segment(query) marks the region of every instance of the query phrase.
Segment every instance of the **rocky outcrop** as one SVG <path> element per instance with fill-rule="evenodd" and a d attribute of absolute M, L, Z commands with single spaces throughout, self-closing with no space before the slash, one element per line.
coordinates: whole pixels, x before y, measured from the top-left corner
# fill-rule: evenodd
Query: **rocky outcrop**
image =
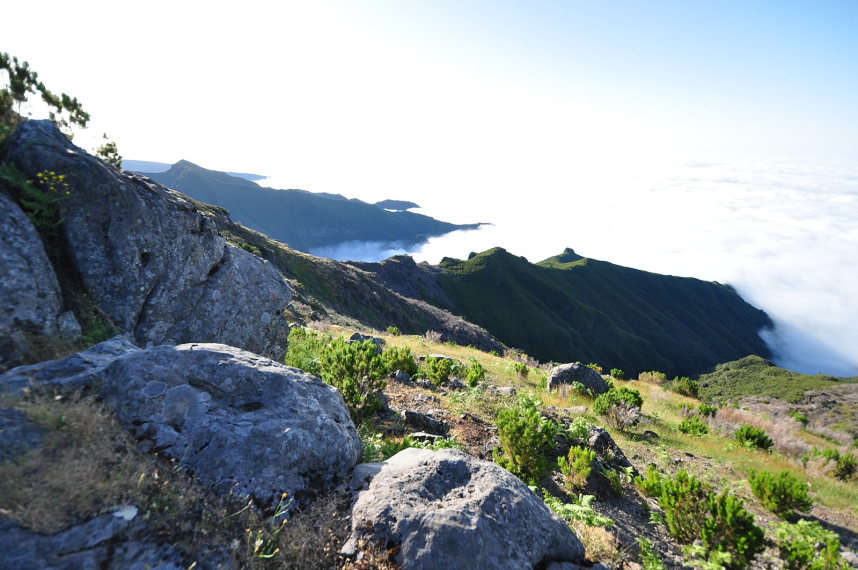
<path fill-rule="evenodd" d="M 187 344 L 179 346 L 162 346 L 136 352 L 118 359 L 104 370 L 100 395 L 144 449 L 173 457 L 193 472 L 203 484 L 222 492 L 254 497 L 264 503 L 276 503 L 283 492 L 297 499 L 327 488 L 346 478 L 362 454 L 362 445 L 342 398 L 335 388 L 304 372 L 232 347 L 208 344 Z"/>
<path fill-rule="evenodd" d="M 117 336 L 68 357 L 15 368 L 0 376 L 0 393 L 4 392 L 18 394 L 30 389 L 38 390 L 48 388 L 59 391 L 73 391 L 91 387 L 100 380 L 102 371 L 119 358 L 142 350 L 124 336 Z"/>
<path fill-rule="evenodd" d="M 119 336 L 68 358 L 14 369 L 0 377 L 0 392 L 42 388 L 97 391 L 107 406 L 134 436 L 144 451 L 156 452 L 176 459 L 205 485 L 218 491 L 253 497 L 264 503 L 276 502 L 284 491 L 297 500 L 324 490 L 347 478 L 362 453 L 362 446 L 343 399 L 333 387 L 304 372 L 236 348 L 213 344 L 191 344 L 140 349 Z"/>
<path fill-rule="evenodd" d="M 369 487 L 360 493 L 353 507 L 351 537 L 342 552 L 348 556 L 359 556 L 364 549 L 379 548 L 383 551 L 398 548 L 395 561 L 405 569 L 491 568 L 499 570 L 543 567 L 552 562 L 582 562 L 584 552 L 582 544 L 572 531 L 524 483 L 500 467 L 456 450 L 433 451 L 411 448 L 398 453 L 377 469 L 364 469 L 359 473 L 364 479 L 372 477 Z"/>
<path fill-rule="evenodd" d="M 140 176 L 120 172 L 76 147 L 49 121 L 25 121 L 8 141 L 6 158 L 32 178 L 45 169 L 64 174 L 72 192 L 62 204 L 63 228 L 71 263 L 96 302 L 116 325 L 131 333 L 140 345 L 191 342 L 217 342 L 236 346 L 280 360 L 285 353 L 289 325 L 283 312 L 292 295 L 282 275 L 268 263 L 247 252 L 227 244 L 212 220 L 202 214 L 183 196 Z"/>
<path fill-rule="evenodd" d="M 21 411 L 15 408 L 3 407 L 0 411 L 0 463 L 6 462 L 23 453 L 40 445 L 43 439 L 44 429 L 37 423 L 30 419 Z"/>
<path fill-rule="evenodd" d="M 609 389 L 607 383 L 598 372 L 587 366 L 580 363 L 570 363 L 556 366 L 550 371 L 547 383 L 547 389 L 550 391 L 556 389 L 562 384 L 571 384 L 574 382 L 580 382 L 585 388 L 589 390 L 595 395 L 605 393 Z"/>
<path fill-rule="evenodd" d="M 80 331 L 73 314 L 63 311 L 62 300 L 59 285 L 38 233 L 26 215 L 16 203 L 0 192 L 0 267 L 2 271 L 0 282 L 0 370 L 17 364 L 20 357 L 27 353 L 34 338 Z"/>
<path fill-rule="evenodd" d="M 154 542 L 136 508 L 128 506 L 77 525 L 53 535 L 41 535 L 8 522 L 0 523 L 0 567 L 21 570 L 138 569 L 167 570 L 181 570 L 192 567 L 209 568 L 216 570 L 225 570 L 235 568 L 233 560 L 225 550 L 202 548 L 197 552 L 187 552 L 169 544 Z"/>

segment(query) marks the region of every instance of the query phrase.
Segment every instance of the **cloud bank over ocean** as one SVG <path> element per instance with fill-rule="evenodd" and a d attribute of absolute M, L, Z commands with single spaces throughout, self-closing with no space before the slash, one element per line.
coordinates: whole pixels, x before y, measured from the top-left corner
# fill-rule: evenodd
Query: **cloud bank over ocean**
<path fill-rule="evenodd" d="M 858 375 L 858 295 L 854 294 L 858 276 L 858 165 L 847 163 L 777 160 L 692 161 L 659 165 L 624 176 L 589 176 L 565 189 L 534 186 L 503 198 L 485 200 L 481 211 L 468 213 L 496 224 L 476 232 L 459 232 L 431 240 L 414 257 L 435 263 L 443 256 L 461 257 L 499 245 L 537 262 L 572 246 L 579 254 L 646 270 L 730 283 L 751 303 L 767 311 L 776 323 L 776 331 L 765 335 L 779 365 L 804 372 L 849 376 Z M 443 210 L 426 212 L 443 218 Z"/>

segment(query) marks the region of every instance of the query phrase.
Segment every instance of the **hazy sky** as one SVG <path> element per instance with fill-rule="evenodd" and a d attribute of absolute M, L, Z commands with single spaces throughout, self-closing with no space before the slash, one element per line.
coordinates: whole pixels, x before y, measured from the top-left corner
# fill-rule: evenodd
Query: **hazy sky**
<path fill-rule="evenodd" d="M 43 2 L 33 0 L 6 3 L 3 19 L 23 24 L 4 27 L 1 49 L 29 61 L 49 87 L 76 95 L 94 116 L 92 132 L 108 131 L 126 157 L 171 162 L 185 158 L 216 169 L 254 171 L 290 178 L 292 186 L 321 191 L 408 193 L 419 178 L 459 191 L 479 185 L 484 170 L 515 178 L 535 169 L 557 176 L 581 162 L 610 162 L 667 151 L 858 158 L 858 3 L 853 1 L 773 2 L 723 1 L 416 1 L 188 2 Z"/>

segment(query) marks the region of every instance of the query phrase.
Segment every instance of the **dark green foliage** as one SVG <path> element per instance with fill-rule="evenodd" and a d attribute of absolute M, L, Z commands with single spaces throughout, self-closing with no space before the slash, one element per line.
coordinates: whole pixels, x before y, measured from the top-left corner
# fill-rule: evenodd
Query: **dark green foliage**
<path fill-rule="evenodd" d="M 566 457 L 562 456 L 558 457 L 558 465 L 566 483 L 571 488 L 584 487 L 592 471 L 592 465 L 596 458 L 596 454 L 595 450 L 585 447 L 581 447 L 572 445 Z"/>
<path fill-rule="evenodd" d="M 696 398 L 698 396 L 699 386 L 698 382 L 687 377 L 683 376 L 684 377 L 677 377 L 672 381 L 666 384 L 667 389 L 683 395 Z"/>
<path fill-rule="evenodd" d="M 428 356 L 425 361 L 423 369 L 427 377 L 435 386 L 439 386 L 447 382 L 453 370 L 453 361 L 448 358 L 441 358 Z"/>
<path fill-rule="evenodd" d="M 313 193 L 302 190 L 285 190 L 264 188 L 251 181 L 221 172 L 205 169 L 186 161 L 179 161 L 164 173 L 146 173 L 155 181 L 186 194 L 197 200 L 227 208 L 235 220 L 301 251 L 310 252 L 317 248 L 352 240 L 415 243 L 423 242 L 427 237 L 441 235 L 458 229 L 472 229 L 477 225 L 458 225 L 440 221 L 424 215 L 410 212 L 391 212 L 359 200 L 350 200 L 338 195 Z"/>
<path fill-rule="evenodd" d="M 645 475 L 635 477 L 634 482 L 636 486 L 644 496 L 659 498 L 662 493 L 662 484 L 664 479 L 662 475 L 654 465 L 649 464 Z"/>
<path fill-rule="evenodd" d="M 549 464 L 545 454 L 548 449 L 553 446 L 553 439 L 559 429 L 553 421 L 543 418 L 539 410 L 541 402 L 534 398 L 522 396 L 516 405 L 499 410 L 497 416 L 497 426 L 500 445 L 494 452 L 494 458 L 497 463 L 528 483 L 537 484 L 549 468 Z"/>
<path fill-rule="evenodd" d="M 610 376 L 616 379 L 622 380 L 625 379 L 625 373 L 622 369 L 616 368 L 612 368 L 610 371 Z"/>
<path fill-rule="evenodd" d="M 838 456 L 833 473 L 839 480 L 847 481 L 853 479 L 858 471 L 858 461 L 852 451 Z"/>
<path fill-rule="evenodd" d="M 386 368 L 390 373 L 399 370 L 412 375 L 417 373 L 418 368 L 417 363 L 411 351 L 410 347 L 406 346 L 398 347 L 394 346 L 390 346 L 383 351 L 381 356 Z"/>
<path fill-rule="evenodd" d="M 386 385 L 383 379 L 388 372 L 381 357 L 377 353 L 377 346 L 372 340 L 348 343 L 341 338 L 336 338 L 322 348 L 319 359 L 322 379 L 339 390 L 356 423 L 370 416 L 381 408 L 380 394 Z"/>
<path fill-rule="evenodd" d="M 64 93 L 57 95 L 50 91 L 38 78 L 38 74 L 29 68 L 27 61 L 21 62 L 15 57 L 0 51 L 0 71 L 5 72 L 5 84 L 0 90 L 0 138 L 0 142 L 7 136 L 20 120 L 21 105 L 27 101 L 31 95 L 37 95 L 49 108 L 49 119 L 68 132 L 71 124 L 85 128 L 90 117 L 76 99 Z"/>
<path fill-rule="evenodd" d="M 643 404 L 643 399 L 638 391 L 626 387 L 610 388 L 606 393 L 597 396 L 592 405 L 593 412 L 603 416 L 609 425 L 624 432 L 635 425 L 640 421 L 640 410 Z"/>
<path fill-rule="evenodd" d="M 95 155 L 114 167 L 119 170 L 122 168 L 122 162 L 123 158 L 119 153 L 117 145 L 114 141 L 107 140 L 105 143 L 96 149 Z M 103 136 L 106 140 L 106 135 Z"/>
<path fill-rule="evenodd" d="M 686 545 L 699 538 L 709 505 L 708 490 L 699 479 L 684 470 L 680 470 L 673 479 L 662 479 L 660 487 L 659 503 L 665 514 L 665 519 L 670 535 Z"/>
<path fill-rule="evenodd" d="M 533 264 L 500 248 L 494 248 L 466 260 L 444 259 L 438 281 L 459 312 L 469 320 L 483 326 L 507 345 L 521 347 L 541 361 L 573 362 L 601 362 L 633 374 L 656 367 L 675 375 L 693 375 L 722 362 L 749 354 L 768 354 L 768 349 L 756 332 L 772 323 L 764 313 L 747 304 L 730 287 L 700 280 L 659 275 L 580 257 L 569 251 L 537 264 Z"/>
<path fill-rule="evenodd" d="M 749 476 L 750 485 L 754 495 L 758 498 L 765 508 L 783 518 L 789 518 L 793 516 L 796 510 L 801 511 L 807 511 L 811 508 L 813 503 L 809 495 L 807 482 L 801 480 L 787 470 L 783 470 L 776 475 L 766 471 L 752 472 Z"/>
<path fill-rule="evenodd" d="M 707 554 L 714 551 L 729 553 L 732 559 L 724 566 L 729 569 L 739 570 L 747 568 L 756 555 L 765 549 L 765 539 L 763 530 L 754 524 L 754 516 L 747 511 L 741 499 L 726 491 L 717 495 L 710 492 L 706 502 L 706 518 L 703 523 L 700 535 Z"/>
<path fill-rule="evenodd" d="M 701 403 L 698 408 L 698 412 L 700 416 L 707 417 L 714 417 L 717 413 L 719 407 L 712 405 L 705 403 Z"/>
<path fill-rule="evenodd" d="M 746 424 L 740 427 L 735 434 L 735 438 L 743 445 L 749 448 L 755 448 L 767 451 L 773 446 L 773 442 L 766 432 L 760 428 Z"/>
<path fill-rule="evenodd" d="M 331 336 L 326 334 L 321 334 L 305 328 L 293 327 L 290 331 L 287 352 L 284 361 L 286 365 L 301 369 L 307 372 L 322 377 L 320 358 L 322 348 L 333 340 Z"/>
<path fill-rule="evenodd" d="M 707 424 L 701 420 L 699 416 L 694 415 L 685 418 L 681 421 L 678 427 L 680 432 L 697 437 L 702 437 L 708 433 L 709 429 Z"/>
<path fill-rule="evenodd" d="M 823 390 L 839 382 L 857 382 L 858 378 L 834 378 L 830 376 L 802 374 L 781 368 L 758 356 L 749 356 L 742 359 L 717 365 L 714 371 L 697 378 L 701 384 L 700 396 L 707 401 L 732 401 L 751 396 L 760 396 L 776 398 L 788 402 L 799 402 L 807 390 Z"/>
<path fill-rule="evenodd" d="M 780 557 L 786 570 L 846 570 L 850 567 L 840 554 L 840 540 L 837 534 L 826 529 L 816 521 L 800 520 L 794 524 L 782 523 L 777 527 L 775 534 Z"/>
<path fill-rule="evenodd" d="M 468 386 L 472 388 L 475 387 L 485 379 L 485 370 L 481 364 L 475 359 L 471 359 L 467 368 L 466 378 Z"/>

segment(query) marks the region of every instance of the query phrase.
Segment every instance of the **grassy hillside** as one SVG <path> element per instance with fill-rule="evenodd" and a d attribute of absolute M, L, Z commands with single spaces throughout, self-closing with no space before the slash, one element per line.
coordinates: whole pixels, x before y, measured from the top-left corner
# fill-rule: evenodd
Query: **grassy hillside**
<path fill-rule="evenodd" d="M 718 363 L 752 354 L 768 355 L 768 349 L 758 335 L 759 330 L 772 324 L 767 315 L 747 303 L 729 286 L 694 279 L 660 275 L 581 257 L 570 250 L 534 265 L 499 248 L 470 257 L 467 261 L 446 258 L 441 264 L 443 271 L 438 277 L 439 283 L 452 301 L 456 312 L 489 330 L 504 343 L 523 349 L 541 360 L 597 362 L 608 369 L 616 367 L 632 373 L 655 369 L 674 375 L 690 375 L 710 368 Z"/>
<path fill-rule="evenodd" d="M 815 375 L 803 374 L 778 367 L 768 360 L 755 356 L 749 356 L 738 360 L 717 365 L 713 371 L 698 377 L 701 385 L 700 396 L 707 400 L 719 401 L 736 400 L 751 396 L 776 398 L 788 402 L 799 402 L 809 390 L 825 390 L 846 383 L 858 383 L 858 378 L 838 378 L 821 374 Z"/>
<path fill-rule="evenodd" d="M 318 194 L 300 190 L 277 190 L 261 187 L 253 182 L 224 173 L 205 169 L 186 161 L 180 161 L 165 172 L 146 174 L 154 180 L 198 200 L 226 208 L 234 220 L 287 244 L 292 248 L 304 251 L 348 241 L 368 241 L 418 243 L 431 236 L 441 235 L 455 230 L 474 228 L 478 225 L 458 225 L 436 220 L 424 215 L 403 211 L 388 211 L 378 206 L 332 194 Z"/>

